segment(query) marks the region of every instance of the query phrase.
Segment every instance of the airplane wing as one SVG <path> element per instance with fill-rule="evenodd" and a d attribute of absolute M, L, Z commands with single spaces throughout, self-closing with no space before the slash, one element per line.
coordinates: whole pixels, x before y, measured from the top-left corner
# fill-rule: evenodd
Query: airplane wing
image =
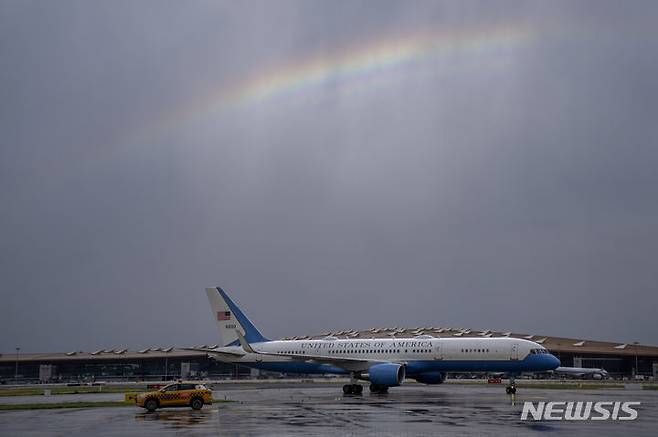
<path fill-rule="evenodd" d="M 314 361 L 320 363 L 333 365 L 351 371 L 363 371 L 368 369 L 374 364 L 390 363 L 393 361 L 370 359 L 365 359 L 342 357 L 329 357 L 320 355 L 277 353 L 267 352 L 255 350 L 246 340 L 241 332 L 235 330 L 241 345 L 246 352 L 255 354 L 294 358 L 292 359 L 303 361 Z M 404 364 L 402 361 L 398 364 Z"/>
<path fill-rule="evenodd" d="M 208 348 L 199 348 L 191 347 L 189 348 L 181 348 L 184 350 L 199 352 L 203 352 L 221 357 L 232 359 L 241 357 L 246 354 L 242 352 L 224 351 Z"/>
<path fill-rule="evenodd" d="M 559 367 L 553 370 L 555 373 L 574 376 L 579 376 L 577 377 L 583 376 L 588 373 L 587 369 L 579 368 L 561 367 Z"/>

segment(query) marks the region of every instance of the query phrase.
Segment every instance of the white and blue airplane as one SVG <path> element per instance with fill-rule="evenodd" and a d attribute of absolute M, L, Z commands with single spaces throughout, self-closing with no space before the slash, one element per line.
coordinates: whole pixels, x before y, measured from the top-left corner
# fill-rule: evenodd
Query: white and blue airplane
<path fill-rule="evenodd" d="M 362 380 L 370 382 L 370 391 L 376 393 L 386 392 L 389 387 L 398 386 L 408 377 L 425 384 L 439 384 L 445 381 L 446 372 L 505 372 L 511 376 L 529 372 L 543 372 L 555 369 L 560 366 L 560 361 L 539 344 L 526 340 L 506 337 L 494 338 L 439 338 L 428 335 L 421 335 L 412 338 L 376 339 L 340 339 L 333 337 L 311 340 L 288 340 L 272 341 L 263 336 L 221 287 L 206 289 L 213 315 L 216 320 L 222 346 L 211 348 L 188 348 L 192 350 L 205 352 L 219 361 L 238 364 L 253 368 L 288 373 L 349 375 L 352 382 L 343 387 L 344 394 L 361 394 L 364 387 L 356 382 Z M 507 394 L 516 393 L 514 378 L 510 376 L 510 384 L 507 388 Z"/>

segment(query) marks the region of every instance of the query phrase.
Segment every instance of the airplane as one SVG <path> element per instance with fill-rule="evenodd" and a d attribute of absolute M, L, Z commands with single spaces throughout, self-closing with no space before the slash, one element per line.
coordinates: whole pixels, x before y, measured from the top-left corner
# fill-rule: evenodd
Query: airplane
<path fill-rule="evenodd" d="M 557 374 L 562 376 L 566 376 L 574 378 L 586 379 L 590 378 L 592 379 L 599 380 L 609 378 L 609 374 L 605 369 L 593 368 L 569 367 L 558 367 L 552 371 Z"/>
<path fill-rule="evenodd" d="M 555 369 L 560 365 L 560 361 L 546 349 L 532 341 L 507 337 L 457 338 L 439 338 L 428 335 L 420 335 L 409 338 L 382 338 L 372 339 L 358 338 L 340 339 L 330 336 L 313 340 L 281 340 L 275 341 L 265 338 L 221 287 L 205 289 L 218 327 L 222 346 L 207 348 L 185 348 L 189 350 L 205 352 L 218 361 L 243 365 L 252 368 L 289 373 L 350 375 L 350 383 L 342 387 L 345 395 L 357 395 L 362 393 L 364 387 L 356 381 L 369 381 L 371 393 L 386 393 L 389 388 L 401 385 L 407 377 L 425 384 L 440 384 L 444 382 L 447 372 L 504 372 L 511 375 L 505 391 L 509 394 L 517 393 L 513 375 L 529 372 L 543 372 Z"/>

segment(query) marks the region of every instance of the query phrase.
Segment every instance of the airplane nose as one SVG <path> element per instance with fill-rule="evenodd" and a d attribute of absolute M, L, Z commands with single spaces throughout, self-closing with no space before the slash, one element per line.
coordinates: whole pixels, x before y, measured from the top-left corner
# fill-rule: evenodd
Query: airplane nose
<path fill-rule="evenodd" d="M 549 357 L 551 365 L 551 370 L 552 370 L 560 366 L 561 364 L 560 360 L 558 358 L 551 354 L 549 354 Z"/>

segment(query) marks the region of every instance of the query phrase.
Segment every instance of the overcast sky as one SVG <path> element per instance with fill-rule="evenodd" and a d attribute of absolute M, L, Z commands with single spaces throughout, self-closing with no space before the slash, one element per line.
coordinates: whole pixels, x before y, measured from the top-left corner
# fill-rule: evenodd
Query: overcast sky
<path fill-rule="evenodd" d="M 266 336 L 274 338 L 348 328 L 437 326 L 488 329 L 589 339 L 658 344 L 658 69 L 658 2 L 400 1 L 44 1 L 0 1 L 0 351 L 58 351 L 216 343 L 215 329 L 203 287 L 222 285 Z M 250 95 L 258 83 L 277 77 L 270 93 Z M 436 51 L 419 48 L 419 35 L 435 35 Z M 309 77 L 309 65 L 318 60 L 323 75 Z M 401 43 L 412 55 L 400 55 Z"/>

